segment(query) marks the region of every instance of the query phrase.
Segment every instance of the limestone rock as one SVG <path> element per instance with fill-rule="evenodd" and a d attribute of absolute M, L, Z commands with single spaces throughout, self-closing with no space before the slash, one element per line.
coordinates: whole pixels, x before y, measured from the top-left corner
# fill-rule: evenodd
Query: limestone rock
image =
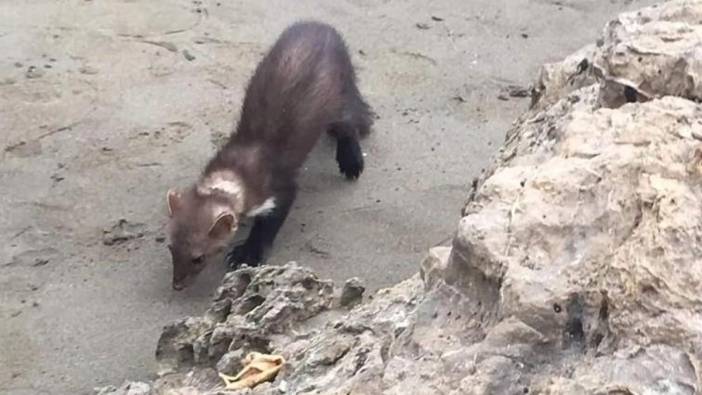
<path fill-rule="evenodd" d="M 217 363 L 216 367 L 218 372 L 228 375 L 233 376 L 237 374 L 243 367 L 242 361 L 245 356 L 244 349 L 236 349 L 228 352 L 221 357 Z"/>
<path fill-rule="evenodd" d="M 698 1 L 687 0 L 646 8 L 636 12 L 623 14 L 608 24 L 604 31 L 602 44 L 594 60 L 595 70 L 602 81 L 601 97 L 608 107 L 617 107 L 625 102 L 648 100 L 665 96 L 678 96 L 699 102 L 702 98 L 702 22 L 702 12 Z"/>
<path fill-rule="evenodd" d="M 168 326 L 164 330 L 159 340 L 156 355 L 163 373 L 193 366 L 215 364 L 229 351 L 234 351 L 244 348 L 248 351 L 269 352 L 270 336 L 283 333 L 295 325 L 331 307 L 333 287 L 330 282 L 319 280 L 312 272 L 293 263 L 280 267 L 271 266 L 260 269 L 246 267 L 227 274 L 217 292 L 212 306 L 203 317 L 189 317 Z M 232 354 L 218 365 L 232 369 L 237 367 L 231 361 Z"/>
<path fill-rule="evenodd" d="M 354 277 L 346 281 L 343 287 L 340 298 L 340 306 L 350 306 L 357 303 L 361 301 L 365 288 L 361 283 L 359 279 Z"/>

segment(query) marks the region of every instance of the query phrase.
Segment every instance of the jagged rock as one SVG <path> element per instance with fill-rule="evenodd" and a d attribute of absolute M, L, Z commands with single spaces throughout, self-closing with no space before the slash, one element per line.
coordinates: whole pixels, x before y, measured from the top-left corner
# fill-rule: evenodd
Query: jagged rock
<path fill-rule="evenodd" d="M 125 219 L 119 219 L 112 227 L 103 230 L 103 244 L 109 246 L 121 244 L 130 240 L 140 238 L 144 236 L 145 229 L 145 225 L 141 223 L 133 223 Z"/>
<path fill-rule="evenodd" d="M 592 71 L 592 63 L 596 53 L 596 46 L 593 44 L 585 47 L 568 56 L 562 62 L 543 65 L 533 86 L 531 112 L 541 111 L 565 97 L 570 93 L 583 87 L 597 83 Z"/>
<path fill-rule="evenodd" d="M 162 372 L 168 372 L 174 367 L 182 365 L 191 365 L 198 362 L 202 359 L 201 350 L 197 349 L 198 339 L 211 330 L 214 325 L 213 321 L 200 317 L 188 317 L 165 327 L 160 337 L 157 345 L 156 356 L 160 363 Z"/>
<path fill-rule="evenodd" d="M 451 247 L 435 247 L 430 250 L 427 257 L 422 262 L 420 265 L 420 275 L 427 289 L 432 289 L 438 280 L 442 279 L 446 269 L 446 264 L 451 251 Z"/>
<path fill-rule="evenodd" d="M 229 375 L 236 375 L 243 367 L 242 361 L 246 355 L 243 349 L 236 349 L 225 354 L 220 358 L 216 365 L 217 371 L 224 374 Z"/>
<path fill-rule="evenodd" d="M 355 278 L 348 279 L 344 284 L 340 298 L 340 306 L 350 306 L 360 302 L 365 291 L 365 287 L 363 286 L 358 278 L 354 277 Z"/>
<path fill-rule="evenodd" d="M 212 309 L 202 317 L 185 320 L 167 328 L 162 337 L 159 359 L 175 361 L 174 371 L 153 383 L 153 394 L 166 394 L 161 385 L 170 379 L 170 388 L 195 388 L 201 395 L 219 392 L 214 378 L 194 381 L 187 376 L 225 368 L 234 356 L 253 350 L 282 354 L 287 361 L 273 383 L 266 383 L 245 393 L 270 395 L 282 393 L 307 394 L 694 394 L 702 392 L 702 145 L 702 105 L 698 104 L 700 84 L 702 1 L 674 1 L 623 16 L 606 26 L 600 45 L 586 47 L 559 64 L 545 66 L 536 82 L 533 107 L 516 121 L 492 167 L 476 181 L 451 247 L 434 247 L 421 265 L 420 273 L 350 310 L 334 308 L 334 286 L 293 263 L 282 267 L 245 268 L 226 276 Z M 613 81 L 630 88 L 613 90 Z"/>
<path fill-rule="evenodd" d="M 699 5 L 699 1 L 678 1 L 671 5 L 667 4 L 645 8 L 638 12 L 622 14 L 606 26 L 601 47 L 594 60 L 595 70 L 602 82 L 601 97 L 607 107 L 616 107 L 627 102 L 648 100 L 665 96 L 678 96 L 699 102 L 702 98 L 702 23 L 702 10 Z"/>
<path fill-rule="evenodd" d="M 333 287 L 330 281 L 320 281 L 314 273 L 292 262 L 281 267 L 271 266 L 260 269 L 246 267 L 227 274 L 221 287 L 217 290 L 214 303 L 203 317 L 188 317 L 166 327 L 159 340 L 156 357 L 160 364 L 162 373 L 177 371 L 194 366 L 212 364 L 233 370 L 241 366 L 231 362 L 238 350 L 270 352 L 272 337 L 283 334 L 297 323 L 302 322 L 331 307 L 333 300 Z"/>

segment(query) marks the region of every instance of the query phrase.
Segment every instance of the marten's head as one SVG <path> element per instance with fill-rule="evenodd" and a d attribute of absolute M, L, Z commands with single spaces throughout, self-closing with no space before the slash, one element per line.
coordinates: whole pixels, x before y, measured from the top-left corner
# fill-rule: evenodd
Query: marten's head
<path fill-rule="evenodd" d="M 206 265 L 207 259 L 211 256 L 220 252 L 228 245 L 238 226 L 238 219 L 228 197 L 216 190 L 201 190 L 197 187 L 193 187 L 183 192 L 170 189 L 166 197 L 170 216 L 168 226 L 169 243 L 168 247 L 171 253 L 173 268 L 173 288 L 180 291 L 187 286 Z"/>

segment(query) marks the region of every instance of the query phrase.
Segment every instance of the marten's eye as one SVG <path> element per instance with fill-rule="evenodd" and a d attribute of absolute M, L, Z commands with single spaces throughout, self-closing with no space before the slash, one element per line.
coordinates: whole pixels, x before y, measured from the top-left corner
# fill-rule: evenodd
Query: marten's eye
<path fill-rule="evenodd" d="M 204 263 L 204 255 L 200 255 L 200 256 L 195 257 L 192 259 L 192 263 L 196 265 L 202 265 L 200 264 Z"/>

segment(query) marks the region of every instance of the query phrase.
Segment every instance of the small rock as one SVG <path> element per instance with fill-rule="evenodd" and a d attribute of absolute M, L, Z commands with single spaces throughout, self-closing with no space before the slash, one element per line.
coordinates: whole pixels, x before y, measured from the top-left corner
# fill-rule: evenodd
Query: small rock
<path fill-rule="evenodd" d="M 355 278 L 348 279 L 345 283 L 341 294 L 340 301 L 341 306 L 349 306 L 357 303 L 361 301 L 365 288 L 361 283 L 358 278 L 354 277 Z"/>
<path fill-rule="evenodd" d="M 131 223 L 125 219 L 121 219 L 108 230 L 103 230 L 103 244 L 110 246 L 123 243 L 129 240 L 144 237 L 144 230 L 145 225 L 140 223 Z"/>
<path fill-rule="evenodd" d="M 195 60 L 196 59 L 186 48 L 184 51 L 183 49 L 183 54 L 186 60 L 191 61 Z"/>
<path fill-rule="evenodd" d="M 231 301 L 228 299 L 218 301 L 214 302 L 210 308 L 205 314 L 205 317 L 210 320 L 216 322 L 224 322 L 231 311 Z"/>
<path fill-rule="evenodd" d="M 243 367 L 242 361 L 245 357 L 245 353 L 243 349 L 237 349 L 237 350 L 226 352 L 220 359 L 216 365 L 217 372 L 228 375 L 236 375 Z"/>
<path fill-rule="evenodd" d="M 43 266 L 49 263 L 49 259 L 39 258 L 38 257 L 32 265 L 32 266 L 36 267 Z"/>
<path fill-rule="evenodd" d="M 25 74 L 26 78 L 30 79 L 34 79 L 39 78 L 43 76 L 45 72 L 41 69 L 37 68 L 34 66 L 29 66 Z"/>
<path fill-rule="evenodd" d="M 435 21 L 439 22 L 444 21 L 444 18 L 437 16 L 433 16 L 435 15 L 431 16 L 431 18 L 434 22 Z"/>
<path fill-rule="evenodd" d="M 530 96 L 530 92 L 529 89 L 522 87 L 514 85 L 511 85 L 507 87 L 508 95 L 511 97 L 525 98 Z"/>
<path fill-rule="evenodd" d="M 22 68 L 23 66 L 24 65 L 20 62 L 16 62 L 15 61 L 14 66 L 18 68 Z"/>
<path fill-rule="evenodd" d="M 82 66 L 84 67 L 80 67 L 78 70 L 81 74 L 92 75 L 98 74 L 99 71 L 95 68 L 90 66 Z"/>
<path fill-rule="evenodd" d="M 308 358 L 305 363 L 310 367 L 330 366 L 334 365 L 346 355 L 352 347 L 355 341 L 354 337 L 348 334 L 340 335 L 326 338 L 314 346 L 310 348 Z"/>
<path fill-rule="evenodd" d="M 426 30 L 430 29 L 430 26 L 426 23 L 416 23 L 415 25 L 418 29 L 422 30 Z"/>

